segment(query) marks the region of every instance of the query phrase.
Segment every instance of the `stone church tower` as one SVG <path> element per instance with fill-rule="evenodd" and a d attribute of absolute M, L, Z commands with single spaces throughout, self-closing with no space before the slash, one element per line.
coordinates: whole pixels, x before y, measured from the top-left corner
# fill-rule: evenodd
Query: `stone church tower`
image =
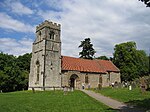
<path fill-rule="evenodd" d="M 53 23 L 46 20 L 43 23 L 36 27 L 36 38 L 33 44 L 32 53 L 31 65 L 29 79 L 29 88 L 30 90 L 33 86 L 36 90 L 40 90 L 51 87 L 61 87 L 61 42 L 60 38 L 61 28 L 60 24 Z"/>

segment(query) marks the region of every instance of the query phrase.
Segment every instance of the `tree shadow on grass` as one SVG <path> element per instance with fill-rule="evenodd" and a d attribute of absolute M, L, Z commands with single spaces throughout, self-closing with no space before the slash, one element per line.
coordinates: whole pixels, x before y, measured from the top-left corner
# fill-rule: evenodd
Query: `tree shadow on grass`
<path fill-rule="evenodd" d="M 150 88 L 147 88 L 146 91 L 150 91 Z"/>
<path fill-rule="evenodd" d="M 139 100 L 135 100 L 127 102 L 124 102 L 128 105 L 127 106 L 121 107 L 119 111 L 122 112 L 150 112 L 150 97 L 149 99 Z"/>
<path fill-rule="evenodd" d="M 111 111 L 113 110 L 119 112 L 150 112 L 150 97 L 149 99 L 139 100 L 135 100 L 127 102 L 125 102 L 126 106 L 120 107 L 120 109 L 112 109 L 110 108 L 106 110 Z"/>
<path fill-rule="evenodd" d="M 106 112 L 121 112 L 117 109 L 116 109 L 108 108 Z"/>
<path fill-rule="evenodd" d="M 149 110 L 150 112 L 150 98 L 142 100 L 135 100 L 127 102 L 127 104 L 130 104 L 136 107 L 143 108 L 147 111 Z"/>

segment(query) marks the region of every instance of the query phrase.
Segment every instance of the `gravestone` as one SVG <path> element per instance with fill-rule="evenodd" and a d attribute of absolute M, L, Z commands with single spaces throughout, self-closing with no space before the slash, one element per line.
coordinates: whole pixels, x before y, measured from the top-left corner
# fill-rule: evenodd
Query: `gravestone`
<path fill-rule="evenodd" d="M 145 93 L 145 92 L 147 88 L 147 87 L 144 77 L 140 78 L 140 84 L 141 92 L 144 93 Z"/>
<path fill-rule="evenodd" d="M 122 88 L 122 84 L 123 83 L 119 82 L 115 85 L 119 88 Z"/>
<path fill-rule="evenodd" d="M 115 82 L 114 84 L 114 88 L 118 88 L 118 82 Z"/>
<path fill-rule="evenodd" d="M 129 90 L 132 90 L 132 86 L 130 84 L 129 86 Z"/>
<path fill-rule="evenodd" d="M 131 85 L 134 90 L 136 87 L 136 83 L 134 82 L 132 82 Z"/>
<path fill-rule="evenodd" d="M 63 90 L 64 91 L 64 95 L 68 95 L 67 94 L 68 89 L 66 85 Z"/>

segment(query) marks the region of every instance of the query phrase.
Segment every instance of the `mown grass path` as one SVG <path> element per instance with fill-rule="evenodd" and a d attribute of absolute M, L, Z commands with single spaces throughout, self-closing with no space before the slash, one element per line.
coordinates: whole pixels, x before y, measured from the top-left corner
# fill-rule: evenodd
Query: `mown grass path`
<path fill-rule="evenodd" d="M 4 93 L 0 93 L 0 112 L 114 112 L 116 111 L 112 109 L 99 102 L 92 98 L 80 91 L 78 91 L 70 92 L 66 95 L 63 94 L 63 91 L 49 91 L 32 93 L 31 91 L 24 91 L 20 92 Z"/>

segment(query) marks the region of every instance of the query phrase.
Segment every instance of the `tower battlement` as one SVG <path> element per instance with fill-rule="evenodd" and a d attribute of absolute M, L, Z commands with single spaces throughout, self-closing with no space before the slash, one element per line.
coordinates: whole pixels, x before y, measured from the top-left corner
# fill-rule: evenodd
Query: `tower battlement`
<path fill-rule="evenodd" d="M 47 20 L 46 20 L 37 26 L 36 27 L 36 32 L 44 28 L 44 27 L 48 27 L 52 29 L 55 29 L 60 30 L 61 29 L 61 25 Z"/>

